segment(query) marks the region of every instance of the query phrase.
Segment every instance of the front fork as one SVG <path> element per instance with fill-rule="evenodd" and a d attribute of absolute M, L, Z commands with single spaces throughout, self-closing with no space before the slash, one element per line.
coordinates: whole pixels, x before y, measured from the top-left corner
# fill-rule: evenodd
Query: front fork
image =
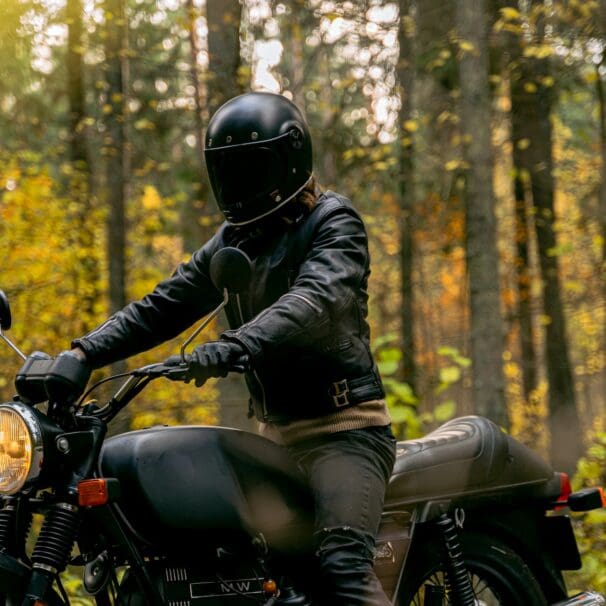
<path fill-rule="evenodd" d="M 79 529 L 80 517 L 76 506 L 66 502 L 59 502 L 50 506 L 47 512 L 32 555 L 32 573 L 22 606 L 29 606 L 35 604 L 46 596 L 56 577 L 65 570 Z"/>
<path fill-rule="evenodd" d="M 106 431 L 106 426 L 101 420 L 90 416 L 79 416 L 77 420 L 76 427 L 58 437 L 63 442 L 59 451 L 63 453 L 71 470 L 70 476 L 61 490 L 56 493 L 58 500 L 47 507 L 44 521 L 32 555 L 32 572 L 22 606 L 31 606 L 44 601 L 55 579 L 65 570 L 80 527 L 81 517 L 76 503 L 78 496 L 78 485 L 80 481 L 92 477 Z"/>

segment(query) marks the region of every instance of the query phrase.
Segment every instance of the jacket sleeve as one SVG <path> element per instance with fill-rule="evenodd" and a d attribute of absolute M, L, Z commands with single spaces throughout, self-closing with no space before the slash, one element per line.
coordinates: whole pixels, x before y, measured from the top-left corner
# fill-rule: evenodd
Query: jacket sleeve
<path fill-rule="evenodd" d="M 238 329 L 224 332 L 222 338 L 237 342 L 245 348 L 255 361 L 262 359 L 264 355 L 278 351 L 281 346 L 304 347 L 328 336 L 332 319 L 347 309 L 352 300 L 359 295 L 368 271 L 369 259 L 366 231 L 361 220 L 354 211 L 340 204 L 336 210 L 321 219 L 293 286 L 273 304 Z"/>
<path fill-rule="evenodd" d="M 79 347 L 86 353 L 89 363 L 95 368 L 126 358 L 151 348 L 176 336 L 219 304 L 223 297 L 214 286 L 208 274 L 211 241 L 195 253 L 189 261 L 180 265 L 170 278 L 158 284 L 154 290 L 142 299 L 131 303 L 113 315 L 108 320 L 86 335 L 73 341 L 71 347 Z"/>

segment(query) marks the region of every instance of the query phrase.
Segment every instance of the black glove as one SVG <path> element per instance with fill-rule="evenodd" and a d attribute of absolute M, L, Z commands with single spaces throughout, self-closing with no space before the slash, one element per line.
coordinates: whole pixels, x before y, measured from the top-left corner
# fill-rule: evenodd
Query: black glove
<path fill-rule="evenodd" d="M 240 345 L 234 342 L 226 341 L 212 341 L 196 347 L 189 358 L 189 371 L 197 387 L 202 386 L 210 377 L 225 377 L 229 372 L 234 370 L 242 372 L 246 367 L 248 363 L 247 355 L 245 349 Z"/>

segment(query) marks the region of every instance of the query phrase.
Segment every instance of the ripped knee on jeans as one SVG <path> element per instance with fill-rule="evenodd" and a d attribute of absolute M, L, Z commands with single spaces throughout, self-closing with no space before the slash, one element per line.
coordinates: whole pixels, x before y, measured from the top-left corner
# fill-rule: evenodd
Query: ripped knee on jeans
<path fill-rule="evenodd" d="M 353 528 L 349 526 L 337 526 L 333 527 L 326 527 L 316 532 L 314 535 L 316 547 L 316 555 L 322 562 L 335 556 L 342 557 L 349 556 L 349 558 L 358 559 L 372 562 L 374 555 L 374 536 L 370 533 Z"/>

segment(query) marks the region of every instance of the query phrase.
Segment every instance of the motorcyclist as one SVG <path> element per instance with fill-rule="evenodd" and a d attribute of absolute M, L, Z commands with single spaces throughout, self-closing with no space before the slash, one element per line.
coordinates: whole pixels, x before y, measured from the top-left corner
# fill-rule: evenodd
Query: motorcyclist
<path fill-rule="evenodd" d="M 240 247 L 253 261 L 253 279 L 248 291 L 231 300 L 226 309 L 230 328 L 217 339 L 194 348 L 188 367 L 198 386 L 210 377 L 223 377 L 245 358 L 248 362 L 247 383 L 251 396 L 250 410 L 261 423 L 261 432 L 288 447 L 308 479 L 315 497 L 315 537 L 323 583 L 322 603 L 337 605 L 389 605 L 373 569 L 373 551 L 387 482 L 394 464 L 394 443 L 381 380 L 370 351 L 367 313 L 369 258 L 366 233 L 361 218 L 347 198 L 330 191 L 321 192 L 312 174 L 312 140 L 305 120 L 296 105 L 282 95 L 254 92 L 238 96 L 224 104 L 210 120 L 205 140 L 205 158 L 212 189 L 226 221 L 208 242 L 147 296 L 126 306 L 93 331 L 73 342 L 73 351 L 93 369 L 130 356 L 179 334 L 216 306 L 222 297 L 208 275 L 211 256 L 226 245 Z"/>

